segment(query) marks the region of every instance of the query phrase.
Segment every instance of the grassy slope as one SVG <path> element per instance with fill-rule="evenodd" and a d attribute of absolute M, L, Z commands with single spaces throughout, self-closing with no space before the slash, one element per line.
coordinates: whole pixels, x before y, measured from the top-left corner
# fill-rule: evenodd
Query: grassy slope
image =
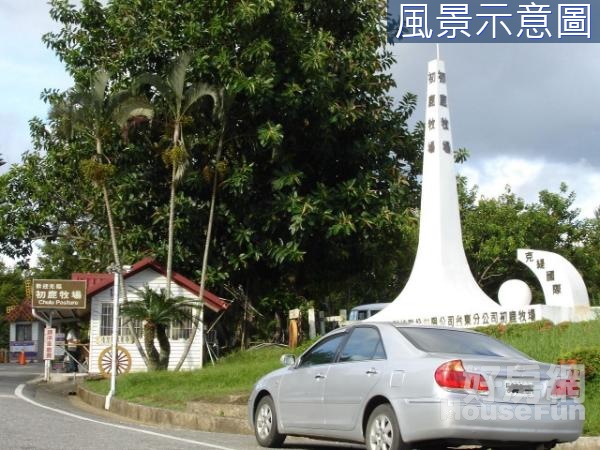
<path fill-rule="evenodd" d="M 511 345 L 537 360 L 555 363 L 567 353 L 579 349 L 600 346 L 600 320 L 576 323 L 563 323 L 553 326 L 547 322 L 537 322 L 533 324 L 521 325 L 510 325 L 506 327 L 490 327 L 480 330 L 492 335 Z M 583 432 L 588 435 L 600 435 L 600 378 L 598 374 L 593 380 L 586 382 L 585 389 L 586 422 Z"/>
<path fill-rule="evenodd" d="M 152 406 L 170 407 L 174 409 L 184 409 L 187 401 L 208 400 L 217 400 L 230 395 L 248 395 L 254 384 L 260 377 L 269 372 L 280 367 L 279 359 L 282 354 L 291 352 L 286 348 L 272 346 L 258 350 L 238 351 L 222 359 L 214 366 L 207 365 L 203 370 L 174 373 L 170 372 L 133 373 L 118 377 L 117 385 L 117 394 L 118 398 Z M 110 388 L 108 380 L 86 381 L 86 387 L 101 394 L 106 394 Z M 299 353 L 304 347 L 295 352 Z"/>
<path fill-rule="evenodd" d="M 213 367 L 209 366 L 199 371 L 175 373 L 171 372 L 135 373 L 119 377 L 117 388 L 117 397 L 145 405 L 184 409 L 187 401 L 202 400 L 217 400 L 231 394 L 247 395 L 256 381 L 264 374 L 279 367 L 279 356 L 289 350 L 279 347 L 270 347 L 262 349 L 235 353 L 223 359 Z M 543 322 L 533 324 L 490 327 L 482 331 L 495 336 L 540 361 L 554 362 L 565 353 L 581 347 L 600 346 L 600 320 L 588 322 L 553 326 Z M 585 393 L 586 417 L 585 434 L 600 435 L 600 375 L 587 384 Z M 107 380 L 85 382 L 87 387 L 95 392 L 106 394 L 109 387 Z M 306 345 L 296 352 L 302 351 Z"/>

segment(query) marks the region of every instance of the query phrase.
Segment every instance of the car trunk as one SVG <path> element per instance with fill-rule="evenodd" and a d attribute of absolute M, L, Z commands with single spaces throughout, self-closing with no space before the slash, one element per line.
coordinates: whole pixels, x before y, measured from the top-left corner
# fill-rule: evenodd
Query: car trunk
<path fill-rule="evenodd" d="M 556 399 L 551 396 L 554 381 L 558 374 L 556 366 L 523 359 L 494 358 L 464 357 L 462 359 L 466 371 L 483 375 L 488 385 L 489 391 L 488 396 L 482 396 L 483 401 L 490 402 L 518 404 L 549 404 L 556 403 Z"/>

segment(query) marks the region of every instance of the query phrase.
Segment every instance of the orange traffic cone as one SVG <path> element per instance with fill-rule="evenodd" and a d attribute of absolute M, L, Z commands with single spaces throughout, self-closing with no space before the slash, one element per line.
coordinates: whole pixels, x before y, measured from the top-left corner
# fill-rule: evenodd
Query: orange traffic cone
<path fill-rule="evenodd" d="M 26 365 L 27 363 L 25 353 L 24 351 L 21 351 L 19 355 L 18 362 L 21 365 Z"/>

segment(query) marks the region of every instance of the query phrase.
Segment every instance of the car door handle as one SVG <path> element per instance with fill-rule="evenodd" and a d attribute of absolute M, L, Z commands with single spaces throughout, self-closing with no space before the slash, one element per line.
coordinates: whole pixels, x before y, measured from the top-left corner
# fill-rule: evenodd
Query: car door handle
<path fill-rule="evenodd" d="M 374 368 L 372 368 L 366 371 L 367 376 L 368 375 L 373 375 L 378 374 L 378 371 Z"/>
<path fill-rule="evenodd" d="M 323 379 L 327 378 L 326 377 L 325 375 L 320 374 L 316 374 L 314 378 L 318 380 Z"/>

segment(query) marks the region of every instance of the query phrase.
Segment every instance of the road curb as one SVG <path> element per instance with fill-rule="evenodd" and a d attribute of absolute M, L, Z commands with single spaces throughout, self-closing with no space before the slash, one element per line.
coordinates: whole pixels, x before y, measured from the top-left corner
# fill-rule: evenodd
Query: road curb
<path fill-rule="evenodd" d="M 237 417 L 229 417 L 224 414 L 228 409 L 228 405 L 214 404 L 206 404 L 205 408 L 191 412 L 178 411 L 142 405 L 128 402 L 114 397 L 111 401 L 109 412 L 137 421 L 148 424 L 189 429 L 201 431 L 240 434 L 253 434 L 251 429 L 246 419 Z M 104 409 L 105 401 L 105 395 L 94 393 L 78 384 L 77 389 L 78 397 L 84 402 L 98 409 Z"/>
<path fill-rule="evenodd" d="M 577 441 L 570 443 L 560 444 L 555 448 L 562 450 L 596 450 L 600 449 L 600 437 L 594 437 L 581 437 Z"/>
<path fill-rule="evenodd" d="M 38 384 L 43 381 L 44 381 L 44 376 L 39 376 L 35 378 L 26 382 L 25 384 L 30 385 Z"/>
<path fill-rule="evenodd" d="M 182 428 L 202 431 L 241 434 L 254 434 L 246 420 L 238 417 L 228 417 L 228 415 L 239 416 L 240 405 L 212 404 L 199 402 L 194 404 L 190 412 L 177 411 L 136 404 L 113 398 L 111 402 L 110 412 L 134 420 L 149 424 Z M 557 450 L 600 450 L 600 437 L 581 437 L 575 442 L 556 445 Z M 77 392 L 80 399 L 95 408 L 104 409 L 105 396 L 94 393 L 78 385 Z"/>

